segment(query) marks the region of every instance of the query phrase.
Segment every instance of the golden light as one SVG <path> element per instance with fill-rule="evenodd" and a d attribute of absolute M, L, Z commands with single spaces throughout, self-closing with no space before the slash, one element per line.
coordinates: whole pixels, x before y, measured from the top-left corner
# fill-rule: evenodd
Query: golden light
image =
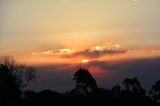
<path fill-rule="evenodd" d="M 84 59 L 80 62 L 84 63 L 88 63 L 90 61 L 88 59 Z"/>
<path fill-rule="evenodd" d="M 92 48 L 91 50 L 95 51 L 93 50 L 102 51 L 107 47 L 102 46 L 96 46 Z"/>
<path fill-rule="evenodd" d="M 121 45 L 117 44 L 116 43 L 115 48 L 119 49 L 121 47 L 119 46 Z"/>
<path fill-rule="evenodd" d="M 58 50 L 63 53 L 69 53 L 74 51 L 70 49 L 60 49 L 62 50 Z"/>
<path fill-rule="evenodd" d="M 101 50 L 101 47 L 100 46 L 96 46 L 95 49 L 97 50 Z"/>

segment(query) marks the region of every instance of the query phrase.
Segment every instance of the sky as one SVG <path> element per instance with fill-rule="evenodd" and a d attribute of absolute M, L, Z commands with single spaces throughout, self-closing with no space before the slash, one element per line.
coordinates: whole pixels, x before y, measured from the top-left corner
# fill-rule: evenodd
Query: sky
<path fill-rule="evenodd" d="M 78 67 L 85 67 L 91 70 L 91 72 L 96 78 L 101 86 L 110 85 L 114 85 L 113 82 L 120 79 L 122 80 L 125 76 L 136 75 L 137 71 L 133 71 L 141 67 L 140 69 L 144 69 L 145 65 L 147 64 L 152 68 L 156 63 L 156 71 L 154 72 L 150 81 L 152 82 L 154 78 L 153 76 L 158 73 L 158 60 L 160 56 L 160 16 L 160 0 L 46 0 L 0 0 L 0 56 L 14 56 L 18 62 L 36 66 L 38 70 L 38 75 L 41 76 L 35 88 L 37 89 L 43 88 L 42 85 L 46 84 L 50 85 L 53 80 L 57 83 L 47 87 L 50 88 L 56 87 L 60 91 L 71 87 L 70 80 L 72 80 L 72 75 Z M 147 77 L 143 78 L 143 76 L 147 76 L 150 74 L 146 74 L 145 70 L 142 70 L 140 78 L 143 80 L 149 78 Z M 114 64 L 115 69 L 108 67 L 104 67 L 104 64 Z M 130 61 L 130 67 L 118 68 L 121 66 L 129 64 L 128 61 Z M 105 72 L 103 77 L 97 73 Z M 117 73 L 121 72 L 125 74 L 123 77 Z M 131 72 L 121 71 L 122 70 L 131 70 Z M 143 62 L 145 58 L 148 63 Z M 113 75 L 108 76 L 107 72 Z M 62 78 L 66 78 L 61 81 L 59 80 Z M 119 70 L 116 72 L 112 70 Z"/>

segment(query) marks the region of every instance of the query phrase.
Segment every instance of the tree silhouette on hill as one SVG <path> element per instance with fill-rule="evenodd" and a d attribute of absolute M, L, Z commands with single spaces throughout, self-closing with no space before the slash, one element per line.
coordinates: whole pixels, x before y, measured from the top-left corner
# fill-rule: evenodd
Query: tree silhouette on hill
<path fill-rule="evenodd" d="M 76 83 L 76 89 L 75 87 L 74 92 L 79 93 L 77 94 L 85 95 L 93 90 L 97 88 L 97 84 L 95 80 L 89 72 L 88 70 L 80 68 L 74 75 L 73 81 L 74 79 Z"/>
<path fill-rule="evenodd" d="M 125 84 L 126 91 L 133 92 L 134 93 L 138 93 L 142 95 L 145 95 L 146 92 L 142 87 L 140 83 L 137 78 L 129 79 L 131 78 L 126 78 L 123 82 L 124 86 Z"/>

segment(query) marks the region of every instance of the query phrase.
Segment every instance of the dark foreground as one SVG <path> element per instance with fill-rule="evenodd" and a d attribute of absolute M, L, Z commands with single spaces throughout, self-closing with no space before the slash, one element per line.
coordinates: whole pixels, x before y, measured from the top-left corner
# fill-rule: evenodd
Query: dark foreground
<path fill-rule="evenodd" d="M 81 106 L 85 105 L 110 106 L 119 106 L 123 105 L 132 106 L 160 106 L 160 81 L 158 81 L 151 87 L 150 91 L 147 92 L 141 85 L 140 81 L 136 78 L 126 78 L 122 83 L 122 87 L 118 85 L 114 86 L 112 89 L 100 88 L 98 86 L 95 79 L 91 75 L 88 70 L 80 68 L 81 69 L 77 70 L 73 77 L 73 79 L 76 83 L 75 88 L 65 93 L 61 94 L 60 93 L 49 90 L 45 90 L 40 92 L 28 91 L 22 92 L 22 88 L 26 86 L 29 82 L 34 80 L 35 76 L 35 69 L 32 67 L 27 67 L 24 65 L 15 64 L 13 60 L 10 58 L 4 58 L 4 62 L 0 65 L 0 106 L 60 106 L 58 105 L 69 106 L 67 105 L 74 106 L 81 105 Z"/>

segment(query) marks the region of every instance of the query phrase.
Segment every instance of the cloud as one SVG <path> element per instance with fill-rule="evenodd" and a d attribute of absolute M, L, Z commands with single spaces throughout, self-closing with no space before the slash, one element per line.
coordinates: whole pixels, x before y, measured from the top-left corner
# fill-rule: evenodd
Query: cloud
<path fill-rule="evenodd" d="M 76 52 L 72 54 L 61 56 L 64 58 L 70 58 L 81 57 L 90 58 L 95 59 L 93 58 L 98 58 L 105 55 L 109 55 L 122 54 L 128 52 L 125 50 L 117 50 L 119 49 L 115 50 L 109 49 L 104 48 L 104 50 L 102 47 L 98 47 L 97 45 L 97 47 L 89 49 L 87 49 L 83 51 Z"/>
<path fill-rule="evenodd" d="M 66 49 L 62 49 L 50 50 L 42 52 L 33 52 L 32 55 L 57 55 L 66 54 L 70 54 L 74 52 L 75 51 L 67 48 Z"/>
<path fill-rule="evenodd" d="M 119 81 L 118 80 L 122 81 L 124 78 L 129 77 L 131 78 L 136 77 L 140 80 L 144 87 L 144 89 L 145 87 L 148 91 L 151 87 L 155 82 L 155 81 L 160 80 L 159 76 L 160 74 L 160 57 L 157 57 L 153 58 L 148 58 L 138 59 L 134 59 L 119 61 L 110 63 L 108 62 L 97 63 L 102 69 L 107 70 L 107 69 L 113 72 L 116 77 L 117 81 L 116 83 L 118 83 L 120 84 L 121 82 L 118 82 Z"/>
<path fill-rule="evenodd" d="M 59 55 L 62 58 L 75 58 L 79 57 L 84 58 L 88 58 L 93 59 L 98 58 L 105 55 L 109 55 L 122 54 L 126 52 L 128 50 L 120 50 L 120 46 L 121 45 L 117 44 L 111 49 L 112 48 L 108 48 L 105 46 L 97 46 L 93 47 L 80 51 L 76 51 L 72 49 L 67 48 L 63 49 L 59 49 L 51 50 L 40 52 L 33 52 L 32 55 L 57 55 L 55 56 Z"/>

